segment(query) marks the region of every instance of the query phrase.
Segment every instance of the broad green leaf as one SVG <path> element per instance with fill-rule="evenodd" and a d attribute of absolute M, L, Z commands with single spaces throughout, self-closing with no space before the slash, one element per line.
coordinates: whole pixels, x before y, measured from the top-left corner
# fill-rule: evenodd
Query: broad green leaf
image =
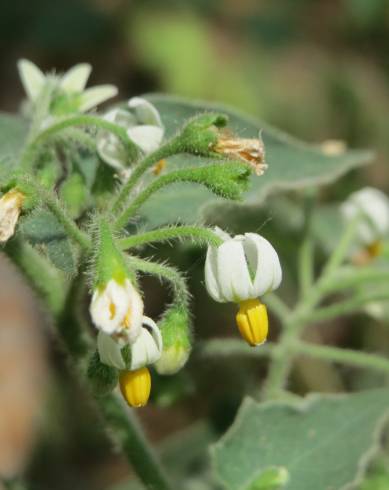
<path fill-rule="evenodd" d="M 27 125 L 21 118 L 10 114 L 0 113 L 0 164 L 8 163 L 14 163 L 14 159 L 19 153 L 22 147 L 27 134 Z"/>
<path fill-rule="evenodd" d="M 248 397 L 244 402 L 233 425 L 226 434 L 212 449 L 214 469 L 218 478 L 228 490 L 246 490 L 263 474 L 272 468 L 284 468 L 289 477 L 284 490 L 337 490 L 349 488 L 358 482 L 363 475 L 369 459 L 378 445 L 378 439 L 388 415 L 389 390 L 373 390 L 350 395 L 329 396 L 313 395 L 298 403 L 284 402 L 271 402 L 259 404 Z"/>
<path fill-rule="evenodd" d="M 63 228 L 52 213 L 46 210 L 41 209 L 37 209 L 21 221 L 20 229 L 23 234 L 33 245 L 37 245 L 48 257 L 57 268 L 67 273 L 72 274 L 76 272 L 76 260 L 69 240 Z"/>
<path fill-rule="evenodd" d="M 227 113 L 230 118 L 229 127 L 240 137 L 257 137 L 260 130 L 265 144 L 266 158 L 269 168 L 262 177 L 252 175 L 250 188 L 244 196 L 244 203 L 252 205 L 262 203 L 269 194 L 331 183 L 352 169 L 371 161 L 373 155 L 370 151 L 355 150 L 334 156 L 326 155 L 320 148 L 303 143 L 251 117 L 222 106 L 205 102 L 195 102 L 170 96 L 154 94 L 145 96 L 160 110 L 167 137 L 173 135 L 187 119 L 207 110 Z M 156 194 L 144 207 L 142 214 L 153 226 L 171 221 L 193 222 L 201 218 L 206 207 L 216 202 L 214 196 L 199 187 L 189 187 L 186 183 L 175 186 L 174 193 L 170 187 Z M 203 163 L 204 159 L 190 155 L 182 155 L 169 160 L 168 168 L 186 165 L 194 165 Z"/>

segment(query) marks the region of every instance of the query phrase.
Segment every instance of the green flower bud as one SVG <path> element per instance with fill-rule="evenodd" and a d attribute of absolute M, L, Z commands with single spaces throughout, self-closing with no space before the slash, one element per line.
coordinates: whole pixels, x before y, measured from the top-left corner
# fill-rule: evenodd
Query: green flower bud
<path fill-rule="evenodd" d="M 217 129 L 226 126 L 228 119 L 224 114 L 207 113 L 196 117 L 189 121 L 180 134 L 179 139 L 181 146 L 180 151 L 207 156 L 215 155 L 212 149 L 218 142 L 218 133 Z"/>
<path fill-rule="evenodd" d="M 163 318 L 159 323 L 162 335 L 163 343 L 163 348 L 161 356 L 155 365 L 156 369 L 159 374 L 168 375 L 176 373 L 184 366 L 188 359 L 191 349 L 191 335 L 189 325 L 189 320 L 188 313 L 184 308 L 178 307 L 171 307 L 165 314 Z"/>
<path fill-rule="evenodd" d="M 88 192 L 83 178 L 79 173 L 72 173 L 66 180 L 61 187 L 60 192 L 60 196 L 63 200 L 65 204 L 68 211 L 72 218 L 78 218 L 84 209 L 85 207 L 88 196 Z"/>

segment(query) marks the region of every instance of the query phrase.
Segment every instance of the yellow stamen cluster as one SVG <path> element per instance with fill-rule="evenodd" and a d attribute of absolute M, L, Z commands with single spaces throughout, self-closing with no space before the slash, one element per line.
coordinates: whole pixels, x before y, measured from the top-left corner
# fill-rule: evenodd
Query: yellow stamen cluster
<path fill-rule="evenodd" d="M 149 370 L 145 367 L 134 371 L 122 371 L 119 377 L 120 391 L 130 407 L 141 407 L 146 405 L 150 396 L 151 386 L 151 378 Z"/>
<path fill-rule="evenodd" d="M 369 255 L 371 258 L 375 258 L 381 255 L 383 249 L 383 245 L 382 241 L 378 240 L 374 242 L 367 246 L 367 251 Z"/>
<path fill-rule="evenodd" d="M 250 299 L 240 303 L 240 309 L 236 316 L 237 325 L 241 335 L 251 346 L 256 346 L 265 342 L 268 334 L 268 318 L 266 306 L 257 299 Z"/>
<path fill-rule="evenodd" d="M 152 170 L 154 175 L 157 176 L 165 169 L 167 164 L 165 159 L 161 159 L 155 164 Z"/>

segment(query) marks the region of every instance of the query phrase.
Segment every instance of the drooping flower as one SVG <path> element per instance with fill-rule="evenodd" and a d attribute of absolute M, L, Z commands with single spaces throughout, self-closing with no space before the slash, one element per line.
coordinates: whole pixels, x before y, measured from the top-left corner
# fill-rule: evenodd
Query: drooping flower
<path fill-rule="evenodd" d="M 275 290 L 280 285 L 282 278 L 282 271 L 277 253 L 271 244 L 263 237 L 254 233 L 248 233 L 231 238 L 227 233 L 217 230 L 224 243 L 218 247 L 209 246 L 205 266 L 205 280 L 207 291 L 216 302 L 233 302 L 238 303 L 240 307 L 236 317 L 237 325 L 242 336 L 251 346 L 258 345 L 266 341 L 268 331 L 268 322 L 266 306 L 260 302 L 258 298 L 271 291 Z"/>
<path fill-rule="evenodd" d="M 359 242 L 360 248 L 364 248 L 370 257 L 374 257 L 380 254 L 382 243 L 382 239 L 389 234 L 389 198 L 380 190 L 370 187 L 366 187 L 351 194 L 347 200 L 342 204 L 340 209 L 343 217 L 346 222 L 356 219 L 359 214 L 361 217 L 357 227 L 357 235 Z"/>
<path fill-rule="evenodd" d="M 122 127 L 127 131 L 128 136 L 140 149 L 145 155 L 154 151 L 161 145 L 164 134 L 164 130 L 158 110 L 151 103 L 144 99 L 139 97 L 134 97 L 128 101 L 128 109 L 122 108 L 114 109 L 105 114 L 105 119 Z M 102 160 L 116 169 L 121 170 L 126 169 L 126 156 L 124 148 L 116 136 L 111 133 L 103 131 L 99 136 L 97 144 L 97 149 Z"/>
<path fill-rule="evenodd" d="M 23 193 L 22 193 L 16 189 L 11 189 L 0 198 L 0 243 L 3 243 L 13 236 L 22 208 L 25 197 Z"/>
<path fill-rule="evenodd" d="M 18 60 L 18 68 L 20 77 L 28 98 L 31 103 L 35 103 L 42 92 L 42 90 L 49 80 L 53 83 L 53 93 L 50 108 L 50 114 L 60 116 L 80 112 L 85 112 L 91 110 L 101 103 L 117 95 L 117 89 L 114 85 L 107 84 L 85 89 L 88 78 L 92 69 L 91 65 L 87 63 L 80 63 L 71 68 L 63 76 L 55 75 L 45 75 L 35 64 L 30 61 L 25 59 Z"/>
<path fill-rule="evenodd" d="M 130 406 L 138 407 L 143 406 L 147 403 L 151 389 L 151 378 L 147 366 L 153 364 L 159 360 L 162 352 L 162 339 L 160 331 L 158 327 L 152 319 L 144 316 L 142 322 L 140 333 L 134 342 L 127 343 L 122 339 L 118 339 L 102 331 L 99 332 L 97 345 L 101 363 L 120 369 L 119 382 L 122 394 Z"/>
<path fill-rule="evenodd" d="M 90 307 L 90 311 L 93 322 L 98 329 L 107 334 L 124 340 L 130 342 L 134 342 L 140 333 L 141 329 L 143 314 L 143 302 L 138 292 L 127 277 L 122 283 L 112 278 L 103 288 L 98 288 L 94 291 Z"/>

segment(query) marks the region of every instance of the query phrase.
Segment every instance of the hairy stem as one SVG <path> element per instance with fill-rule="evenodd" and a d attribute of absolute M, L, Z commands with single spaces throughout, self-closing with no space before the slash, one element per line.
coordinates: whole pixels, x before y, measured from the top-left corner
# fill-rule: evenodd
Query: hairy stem
<path fill-rule="evenodd" d="M 176 303 L 185 307 L 187 307 L 190 298 L 190 294 L 187 287 L 185 279 L 175 268 L 161 264 L 144 260 L 133 256 L 129 256 L 128 260 L 131 266 L 137 270 L 149 274 L 154 275 L 163 280 L 167 280 L 171 283 Z"/>
<path fill-rule="evenodd" d="M 325 360 L 332 362 L 337 362 L 351 366 L 364 368 L 382 372 L 389 373 L 389 360 L 374 354 L 356 351 L 350 349 L 346 349 L 323 345 L 317 345 L 300 341 L 295 343 L 293 348 L 296 353 L 306 355 L 315 358 Z"/>
<path fill-rule="evenodd" d="M 131 157 L 135 157 L 138 151 L 135 144 L 129 139 L 125 130 L 125 129 L 100 117 L 88 115 L 76 115 L 78 116 L 68 117 L 57 122 L 42 131 L 33 139 L 28 144 L 21 155 L 19 168 L 24 172 L 32 168 L 43 144 L 45 144 L 52 136 L 65 129 L 78 126 L 87 126 L 96 127 L 112 133 L 119 139 L 124 146 Z"/>
<path fill-rule="evenodd" d="M 141 428 L 133 410 L 126 409 L 121 402 L 114 394 L 96 399 L 100 409 L 108 425 L 112 431 L 112 436 L 116 443 L 119 443 L 125 455 L 134 468 L 136 473 L 147 489 L 152 490 L 172 490 L 173 488 L 169 482 L 165 473 L 149 444 Z"/>
<path fill-rule="evenodd" d="M 174 227 L 162 228 L 131 236 L 118 240 L 119 247 L 123 250 L 153 242 L 158 242 L 167 241 L 175 239 L 181 239 L 188 238 L 199 244 L 207 244 L 215 246 L 220 246 L 223 242 L 211 229 L 195 226 L 178 226 Z"/>
<path fill-rule="evenodd" d="M 177 146 L 176 139 L 173 139 L 154 152 L 148 155 L 134 167 L 133 171 L 130 176 L 130 177 L 120 190 L 119 194 L 116 196 L 112 205 L 112 213 L 117 213 L 125 206 L 132 191 L 135 187 L 144 173 L 157 162 L 174 154 L 177 152 Z"/>

